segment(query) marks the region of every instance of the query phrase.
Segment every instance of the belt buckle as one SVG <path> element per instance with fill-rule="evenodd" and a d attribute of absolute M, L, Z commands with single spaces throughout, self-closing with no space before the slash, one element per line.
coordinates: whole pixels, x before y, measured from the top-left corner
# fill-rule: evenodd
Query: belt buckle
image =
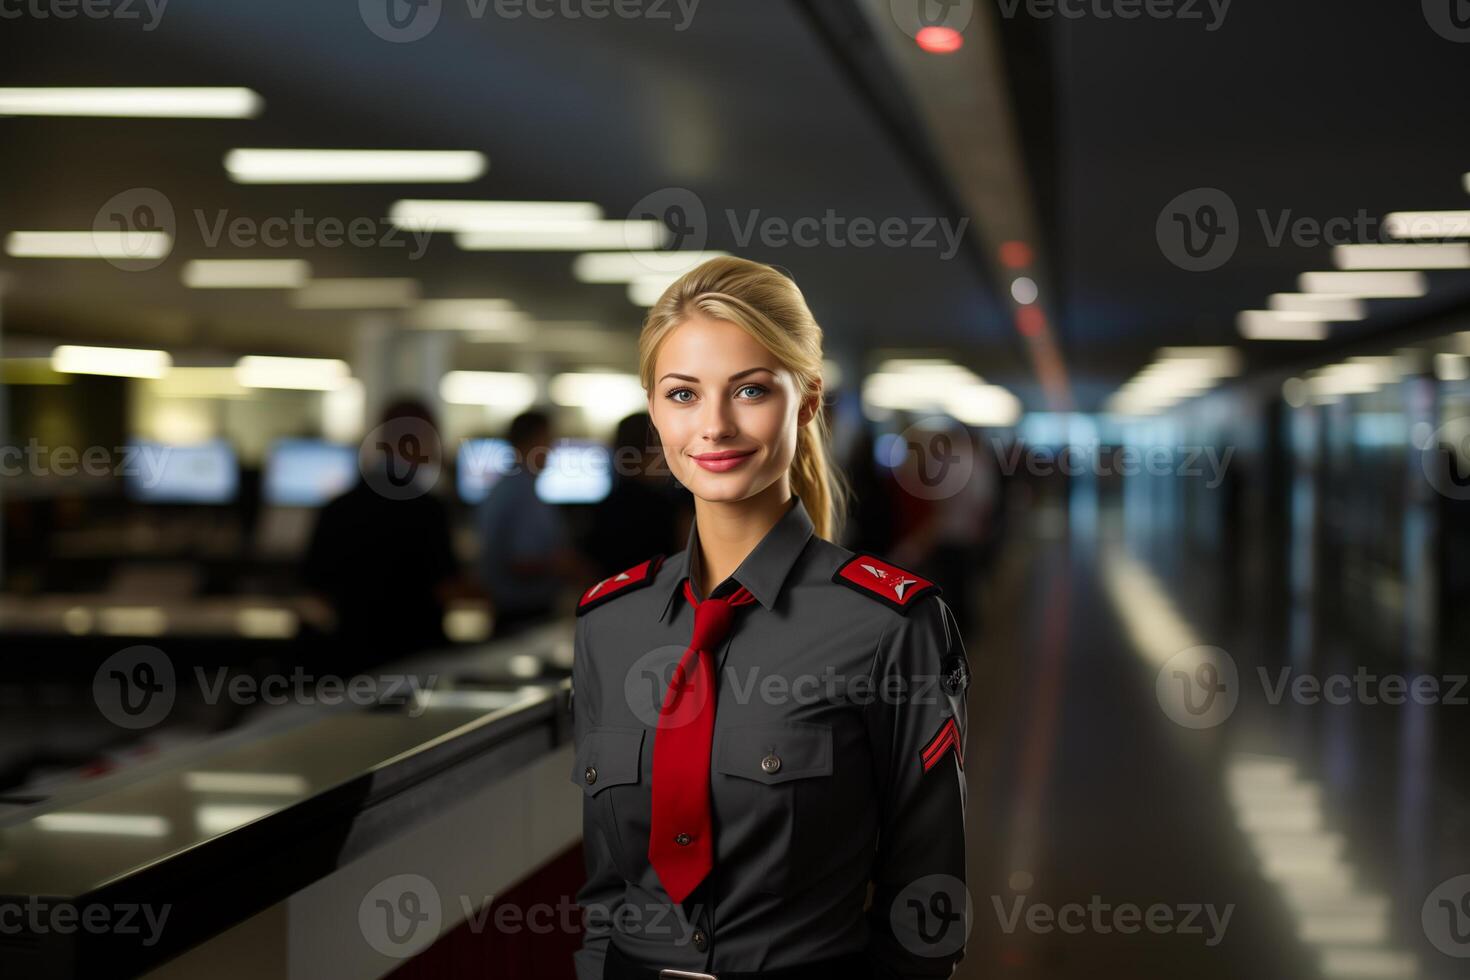
<path fill-rule="evenodd" d="M 715 974 L 674 969 L 661 969 L 658 975 L 660 980 L 719 980 Z"/>

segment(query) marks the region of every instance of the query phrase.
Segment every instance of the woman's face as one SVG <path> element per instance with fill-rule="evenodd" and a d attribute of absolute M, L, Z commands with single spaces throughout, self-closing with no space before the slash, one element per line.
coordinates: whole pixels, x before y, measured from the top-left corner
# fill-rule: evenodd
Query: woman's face
<path fill-rule="evenodd" d="M 649 411 L 675 478 L 701 500 L 728 502 L 742 500 L 761 492 L 787 474 L 795 454 L 798 428 L 812 419 L 818 398 L 801 399 L 793 377 L 757 340 L 736 324 L 695 313 L 666 335 L 656 358 L 653 387 L 649 396 Z"/>

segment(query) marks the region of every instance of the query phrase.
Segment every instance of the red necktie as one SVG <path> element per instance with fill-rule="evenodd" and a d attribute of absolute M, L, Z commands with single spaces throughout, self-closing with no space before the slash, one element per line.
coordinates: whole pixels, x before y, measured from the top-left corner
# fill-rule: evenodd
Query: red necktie
<path fill-rule="evenodd" d="M 715 675 L 712 662 L 714 653 L 731 629 L 735 608 L 756 600 L 743 586 L 726 597 L 697 600 L 687 578 L 682 585 L 685 597 L 695 608 L 694 635 L 675 670 L 662 705 L 654 749 L 652 787 L 652 815 L 648 857 L 671 900 L 681 903 L 707 875 L 714 864 L 709 789 L 710 757 L 716 705 Z"/>

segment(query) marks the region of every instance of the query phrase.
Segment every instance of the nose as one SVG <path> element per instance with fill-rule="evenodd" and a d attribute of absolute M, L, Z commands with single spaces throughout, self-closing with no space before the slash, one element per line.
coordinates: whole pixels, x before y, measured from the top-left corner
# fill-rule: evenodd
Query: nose
<path fill-rule="evenodd" d="M 734 420 L 733 407 L 727 399 L 707 399 L 701 416 L 701 435 L 704 442 L 718 442 L 732 437 L 736 431 Z"/>

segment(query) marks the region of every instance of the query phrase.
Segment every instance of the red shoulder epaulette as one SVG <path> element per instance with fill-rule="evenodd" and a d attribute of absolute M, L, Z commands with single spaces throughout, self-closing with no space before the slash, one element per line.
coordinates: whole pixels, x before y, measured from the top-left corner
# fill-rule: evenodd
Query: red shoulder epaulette
<path fill-rule="evenodd" d="M 651 583 L 664 557 L 661 553 L 626 570 L 603 579 L 586 590 L 579 599 L 576 611 L 577 615 L 581 615 L 593 608 L 615 597 L 635 590 Z"/>
<path fill-rule="evenodd" d="M 924 595 L 943 593 L 941 588 L 933 582 L 872 555 L 858 554 L 847 561 L 834 573 L 833 580 L 879 600 L 906 614 Z"/>

